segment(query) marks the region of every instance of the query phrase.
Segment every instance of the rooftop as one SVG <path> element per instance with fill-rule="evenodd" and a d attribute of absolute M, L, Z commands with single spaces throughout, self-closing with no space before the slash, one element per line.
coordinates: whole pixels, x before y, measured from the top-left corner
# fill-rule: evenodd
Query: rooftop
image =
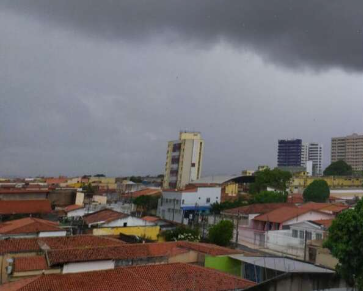
<path fill-rule="evenodd" d="M 0 240 L 0 255 L 11 253 L 34 252 L 38 252 L 42 251 L 41 247 L 49 249 L 58 249 L 81 248 L 101 247 L 106 246 L 116 246 L 124 243 L 125 242 L 112 238 L 89 235 L 75 235 L 77 236 L 55 237 L 33 238 L 18 238 L 14 239 Z"/>
<path fill-rule="evenodd" d="M 191 184 L 221 184 L 237 179 L 242 177 L 239 175 L 218 175 L 216 176 L 210 176 L 201 178 L 192 182 Z"/>
<path fill-rule="evenodd" d="M 42 214 L 49 213 L 53 210 L 51 208 L 50 201 L 45 199 L 43 200 L 0 200 L 0 214 L 4 215 L 23 214 Z"/>
<path fill-rule="evenodd" d="M 289 203 L 266 203 L 264 204 L 257 204 L 247 205 L 235 208 L 229 209 L 222 211 L 222 214 L 231 214 L 235 215 L 242 214 L 248 215 L 249 214 L 261 214 L 269 212 L 278 208 L 285 207 L 294 207 L 294 205 Z"/>
<path fill-rule="evenodd" d="M 61 274 L 43 275 L 32 279 L 22 280 L 0 286 L 0 291 L 11 290 L 42 291 L 113 291 L 172 291 L 185 291 L 189 290 L 204 291 L 238 290 L 247 288 L 255 285 L 255 283 L 227 274 L 214 270 L 188 264 L 165 264 L 127 267 L 123 267 L 112 270 L 97 271 L 71 274 Z"/>
<path fill-rule="evenodd" d="M 43 232 L 60 231 L 64 230 L 58 227 L 58 223 L 41 219 L 29 217 L 30 218 L 26 218 L 0 223 L 0 234 L 8 234 L 6 235 L 15 234 L 23 234 Z"/>
<path fill-rule="evenodd" d="M 65 212 L 69 212 L 84 208 L 83 206 L 74 204 L 72 205 L 66 206 L 64 209 Z"/>
<path fill-rule="evenodd" d="M 268 222 L 279 223 L 283 223 L 289 220 L 312 211 L 318 211 L 315 209 L 311 208 L 307 207 L 307 208 L 291 206 L 292 207 L 281 207 L 264 214 L 255 217 L 254 220 Z M 325 213 L 327 212 L 319 211 L 321 213 Z"/>
<path fill-rule="evenodd" d="M 44 256 L 30 256 L 28 257 L 18 257 L 14 259 L 14 272 L 23 272 L 30 271 L 43 270 L 48 269 L 47 261 L 46 260 Z"/>
<path fill-rule="evenodd" d="M 123 213 L 118 212 L 110 209 L 105 209 L 89 214 L 85 215 L 83 218 L 86 224 L 91 225 L 89 224 L 100 223 L 107 223 L 111 222 L 115 220 L 122 219 L 128 217 L 128 215 Z"/>
<path fill-rule="evenodd" d="M 339 213 L 349 208 L 349 206 L 343 204 L 333 203 L 321 203 L 309 202 L 300 206 L 301 208 L 310 209 L 326 212 L 334 214 Z"/>

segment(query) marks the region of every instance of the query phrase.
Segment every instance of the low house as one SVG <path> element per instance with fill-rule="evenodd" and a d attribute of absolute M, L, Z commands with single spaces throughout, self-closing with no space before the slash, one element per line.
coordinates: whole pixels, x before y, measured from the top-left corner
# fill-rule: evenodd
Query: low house
<path fill-rule="evenodd" d="M 52 210 L 51 205 L 49 200 L 44 199 L 42 200 L 0 200 L 0 220 L 4 221 L 10 219 L 21 218 L 30 216 L 31 217 L 43 217 L 49 214 Z"/>
<path fill-rule="evenodd" d="M 13 279 L 13 275 L 15 272 L 15 278 L 19 278 L 18 273 L 20 276 L 33 275 L 30 270 L 24 275 L 24 268 L 14 272 L 14 264 L 16 258 L 23 257 L 45 256 L 45 251 L 48 250 L 67 249 L 78 248 L 89 248 L 109 246 L 116 246 L 124 243 L 116 239 L 107 237 L 101 237 L 90 235 L 76 235 L 78 236 L 55 237 L 33 238 L 20 238 L 0 240 L 0 284 L 7 282 Z M 41 270 L 39 268 L 33 271 Z"/>
<path fill-rule="evenodd" d="M 123 268 L 119 268 L 112 270 L 97 271 L 82 273 L 44 275 L 25 280 L 18 281 L 1 286 L 0 291 L 18 290 L 37 291 L 107 291 L 130 291 L 134 290 L 141 291 L 185 291 L 189 290 L 202 291 L 242 290 L 254 286 L 255 283 L 247 280 L 214 270 L 201 267 L 189 264 L 164 264 L 160 265 L 151 265 Z"/>
<path fill-rule="evenodd" d="M 145 237 L 151 240 L 157 240 L 160 231 L 160 227 L 151 222 L 146 221 L 139 218 L 135 217 L 119 212 L 109 209 L 104 209 L 84 216 L 83 219 L 88 228 L 91 228 L 94 235 L 118 235 L 121 233 L 128 235 L 135 235 L 141 237 Z"/>
<path fill-rule="evenodd" d="M 300 255 L 300 243 L 296 240 L 291 238 L 289 229 L 291 225 L 305 221 L 329 220 L 335 218 L 335 215 L 327 211 L 314 210 L 314 208 L 304 207 L 288 206 L 278 208 L 271 211 L 254 217 L 248 226 L 244 225 L 240 225 L 238 231 L 238 243 L 247 246 L 254 248 L 267 249 L 273 250 L 278 247 L 282 248 L 287 246 L 289 244 L 286 240 L 295 244 L 296 242 L 298 248 L 296 252 L 293 245 L 291 248 L 293 255 L 297 254 Z M 281 230 L 283 232 L 277 232 Z"/>
<path fill-rule="evenodd" d="M 67 218 L 71 218 L 78 219 L 82 217 L 87 213 L 85 207 L 82 205 L 72 204 L 74 205 L 70 205 L 64 208 L 65 215 Z"/>
<path fill-rule="evenodd" d="M 0 239 L 11 238 L 23 238 L 46 237 L 51 237 L 64 236 L 68 233 L 65 230 L 59 227 L 58 223 L 36 218 L 28 217 L 30 218 L 26 218 L 0 223 Z"/>

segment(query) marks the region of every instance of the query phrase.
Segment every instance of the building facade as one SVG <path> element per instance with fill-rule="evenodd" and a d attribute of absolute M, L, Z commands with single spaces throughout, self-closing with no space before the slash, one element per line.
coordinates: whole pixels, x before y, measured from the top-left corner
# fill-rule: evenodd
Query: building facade
<path fill-rule="evenodd" d="M 175 141 L 169 141 L 168 146 L 167 157 L 165 167 L 165 174 L 163 184 L 163 189 L 181 189 L 183 188 L 192 181 L 199 179 L 201 175 L 203 154 L 204 146 L 204 142 L 201 138 L 201 134 L 196 132 L 180 132 L 179 140 Z"/>
<path fill-rule="evenodd" d="M 302 140 L 300 139 L 290 139 L 286 140 L 279 140 L 278 143 L 278 167 L 291 166 L 302 166 L 302 151 L 303 147 Z"/>
<path fill-rule="evenodd" d="M 331 163 L 341 160 L 345 161 L 347 164 L 351 165 L 354 171 L 363 171 L 363 135 L 359 135 L 355 133 L 345 137 L 338 137 L 332 138 L 331 145 Z"/>
<path fill-rule="evenodd" d="M 301 139 L 293 139 L 291 140 L 279 140 L 278 145 L 278 167 L 289 167 L 293 172 L 294 168 L 292 167 L 302 167 L 306 169 L 310 175 L 317 176 L 322 174 L 322 170 L 323 148 L 322 144 L 316 143 L 303 143 Z M 312 169 L 311 166 L 311 162 L 312 164 Z"/>

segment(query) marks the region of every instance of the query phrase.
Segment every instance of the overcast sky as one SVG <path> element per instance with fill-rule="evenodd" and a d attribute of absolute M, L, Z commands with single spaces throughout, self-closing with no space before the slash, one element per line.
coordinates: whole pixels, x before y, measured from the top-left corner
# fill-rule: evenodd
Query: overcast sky
<path fill-rule="evenodd" d="M 324 165 L 330 164 L 330 137 L 363 132 L 363 85 L 362 81 L 363 61 L 363 0 L 308 0 L 302 1 L 290 0 L 114 0 L 0 0 L 0 175 L 33 176 L 42 175 L 53 176 L 104 173 L 109 176 L 142 175 L 163 173 L 166 156 L 167 141 L 177 139 L 179 130 L 200 130 L 205 141 L 203 175 L 240 173 L 241 169 L 253 169 L 262 164 L 276 165 L 277 140 L 283 138 L 296 138 L 324 144 Z"/>

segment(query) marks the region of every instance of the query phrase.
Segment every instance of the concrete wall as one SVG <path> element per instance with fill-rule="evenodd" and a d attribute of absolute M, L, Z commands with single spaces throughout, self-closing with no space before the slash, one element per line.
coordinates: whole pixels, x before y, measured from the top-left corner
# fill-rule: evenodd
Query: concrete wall
<path fill-rule="evenodd" d="M 18 193 L 20 194 L 14 193 L 8 193 L 10 194 L 2 193 L 4 194 L 0 194 L 0 200 L 40 200 L 47 199 L 47 194 L 49 193 Z"/>
<path fill-rule="evenodd" d="M 97 261 L 83 262 L 69 263 L 64 265 L 63 268 L 62 272 L 63 274 L 70 273 L 84 272 L 93 271 L 99 270 L 114 269 L 115 265 L 114 261 L 110 260 L 107 260 L 103 261 Z"/>
<path fill-rule="evenodd" d="M 196 263 L 198 260 L 198 253 L 194 251 L 190 251 L 187 253 L 181 254 L 177 254 L 179 255 L 169 257 L 169 263 Z"/>
<path fill-rule="evenodd" d="M 64 190 L 57 190 L 49 192 L 48 196 L 47 197 L 51 203 L 52 206 L 58 206 L 63 207 L 74 204 L 76 195 L 76 191 L 71 189 L 66 189 Z"/>
<path fill-rule="evenodd" d="M 160 227 L 158 226 L 146 226 L 142 227 L 129 227 L 101 228 L 97 228 L 93 229 L 93 235 L 118 235 L 121 233 L 128 235 L 135 235 L 141 237 L 146 237 L 146 238 L 151 240 L 156 241 L 158 240 L 158 236 L 160 232 Z"/>
<path fill-rule="evenodd" d="M 67 213 L 67 217 L 82 217 L 87 213 L 85 208 L 79 208 L 81 209 L 74 210 Z"/>
<path fill-rule="evenodd" d="M 116 220 L 106 224 L 102 225 L 102 227 L 123 227 L 125 223 L 127 227 L 149 226 L 153 226 L 156 224 L 149 222 L 148 222 L 136 217 L 129 216 L 129 217 L 124 218 Z"/>
<path fill-rule="evenodd" d="M 52 232 L 41 232 L 39 233 L 39 237 L 57 237 L 66 236 L 67 232 L 65 231 L 56 231 Z"/>

